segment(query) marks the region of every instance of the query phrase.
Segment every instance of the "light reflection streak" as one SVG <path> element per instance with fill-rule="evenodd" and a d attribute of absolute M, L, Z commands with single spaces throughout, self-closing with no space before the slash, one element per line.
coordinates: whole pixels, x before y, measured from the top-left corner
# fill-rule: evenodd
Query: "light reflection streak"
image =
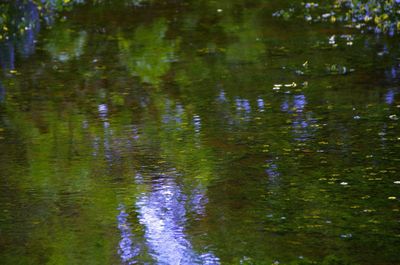
<path fill-rule="evenodd" d="M 196 134 L 199 134 L 201 129 L 201 119 L 199 115 L 193 115 L 193 119 L 194 129 Z"/>
<path fill-rule="evenodd" d="M 393 104 L 395 100 L 395 96 L 396 94 L 394 90 L 393 89 L 389 89 L 386 94 L 385 96 L 385 100 L 386 104 L 391 105 Z"/>
<path fill-rule="evenodd" d="M 123 205 L 121 205 L 118 209 L 120 213 L 117 217 L 118 224 L 118 228 L 121 234 L 121 239 L 119 243 L 119 248 L 118 252 L 123 262 L 130 265 L 132 264 L 136 264 L 135 258 L 139 255 L 141 249 L 138 242 L 134 242 L 133 237 L 132 229 L 129 225 L 128 219 L 129 215 L 127 214 Z"/>
<path fill-rule="evenodd" d="M 278 184 L 279 180 L 280 174 L 278 170 L 278 166 L 277 165 L 273 159 L 270 159 L 266 161 L 266 162 L 268 166 L 266 170 L 265 170 L 269 178 L 270 182 L 270 183 L 275 185 Z"/>
<path fill-rule="evenodd" d="M 236 110 L 239 117 L 246 121 L 250 121 L 251 107 L 249 100 L 248 99 L 236 98 L 235 100 Z"/>
<path fill-rule="evenodd" d="M 177 104 L 176 107 L 175 111 L 176 115 L 175 120 L 178 124 L 181 124 L 182 122 L 182 116 L 184 113 L 184 108 L 181 104 Z"/>
<path fill-rule="evenodd" d="M 205 205 L 207 201 L 204 191 L 200 186 L 192 190 L 191 195 L 187 195 L 183 193 L 182 189 L 170 175 L 159 174 L 156 179 L 152 181 L 151 191 L 141 193 L 138 197 L 135 206 L 137 213 L 139 223 L 144 227 L 144 241 L 149 255 L 155 260 L 156 264 L 179 264 L 183 265 L 200 264 L 220 264 L 219 259 L 211 252 L 200 253 L 194 249 L 186 233 L 185 228 L 188 218 L 188 214 L 191 212 L 198 215 L 203 215 L 205 211 Z M 118 226 L 121 232 L 121 238 L 119 248 L 121 259 L 129 264 L 134 264 L 138 256 L 140 251 L 144 252 L 146 248 L 138 246 L 139 239 L 134 242 L 138 236 L 132 233 L 127 222 L 127 215 L 120 206 L 120 214 L 118 217 Z M 138 175 L 135 179 L 138 185 L 144 185 L 143 175 Z"/>
<path fill-rule="evenodd" d="M 167 178 L 156 186 L 152 192 L 140 196 L 136 204 L 138 210 L 140 223 L 145 227 L 145 233 L 146 241 L 153 257 L 161 264 L 204 264 L 202 260 L 218 260 L 212 253 L 206 253 L 206 255 L 200 255 L 195 252 L 190 242 L 185 234 L 186 215 L 187 215 L 185 204 L 187 200 L 186 196 L 182 193 L 181 188 L 171 179 Z M 203 212 L 203 206 L 199 203 L 197 212 Z M 196 199 L 191 202 L 196 202 Z"/>
<path fill-rule="evenodd" d="M 0 80 L 0 103 L 4 101 L 5 100 L 5 96 L 6 92 L 5 89 L 2 84 Z"/>
<path fill-rule="evenodd" d="M 292 97 L 286 99 L 281 105 L 281 111 L 293 115 L 292 122 L 292 130 L 295 136 L 295 141 L 305 141 L 309 139 L 312 135 L 312 131 L 310 125 L 315 124 L 316 120 L 312 118 L 312 112 L 304 112 L 307 104 L 307 100 L 304 94 L 299 94 Z"/>
<path fill-rule="evenodd" d="M 110 124 L 108 121 L 108 108 L 107 104 L 99 104 L 98 106 L 99 118 L 103 121 L 104 135 L 103 144 L 105 156 L 106 160 L 110 163 L 110 166 L 113 162 L 113 155 L 110 142 L 112 139 L 112 131 L 110 128 Z"/>
<path fill-rule="evenodd" d="M 260 112 L 264 112 L 265 110 L 265 104 L 263 99 L 262 98 L 258 98 L 257 101 L 257 105 Z"/>
<path fill-rule="evenodd" d="M 226 96 L 226 94 L 224 90 L 221 90 L 219 95 L 218 96 L 217 100 L 221 102 L 225 102 L 227 101 Z"/>

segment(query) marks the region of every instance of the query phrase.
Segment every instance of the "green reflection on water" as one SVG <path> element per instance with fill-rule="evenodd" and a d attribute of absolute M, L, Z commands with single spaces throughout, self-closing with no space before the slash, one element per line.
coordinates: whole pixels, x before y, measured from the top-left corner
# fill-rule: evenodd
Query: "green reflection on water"
<path fill-rule="evenodd" d="M 342 28 L 327 29 L 274 20 L 271 16 L 276 4 L 260 1 L 164 3 L 122 2 L 115 6 L 108 2 L 78 5 L 50 29 L 1 42 L 0 130 L 1 170 L 0 260 L 2 264 L 155 264 L 334 264 L 398 264 L 399 180 L 399 83 L 398 42 L 394 39 L 378 39 L 373 36 L 361 36 Z"/>

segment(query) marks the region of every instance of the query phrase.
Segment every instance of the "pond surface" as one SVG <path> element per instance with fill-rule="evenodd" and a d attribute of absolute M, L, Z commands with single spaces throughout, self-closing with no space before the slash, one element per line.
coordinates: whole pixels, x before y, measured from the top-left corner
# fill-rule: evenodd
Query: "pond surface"
<path fill-rule="evenodd" d="M 55 17 L 50 14 L 40 24 L 37 5 L 15 1 L 23 12 L 30 24 L 24 33 L 2 40 L 0 47 L 0 259 L 1 264 L 313 264 L 368 264 L 373 265 L 400 264 L 400 38 L 363 34 L 340 25 L 322 24 L 310 25 L 301 20 L 285 21 L 273 18 L 271 14 L 286 4 L 279 1 L 233 1 L 101 1 L 79 4 Z"/>

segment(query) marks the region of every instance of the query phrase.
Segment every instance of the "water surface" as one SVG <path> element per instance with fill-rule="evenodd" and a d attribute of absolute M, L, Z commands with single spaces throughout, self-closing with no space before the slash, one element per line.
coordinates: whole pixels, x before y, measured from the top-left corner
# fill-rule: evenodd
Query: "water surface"
<path fill-rule="evenodd" d="M 0 264 L 300 264 L 307 261 L 324 262 L 336 258 L 354 264 L 400 264 L 400 258 L 400 175 L 400 69 L 399 38 L 364 34 L 336 25 L 310 25 L 302 21 L 282 21 L 272 17 L 271 13 L 285 4 L 274 1 L 240 1 L 96 1 L 78 4 L 68 11 L 47 14 L 40 23 L 37 5 L 15 1 L 21 8 L 11 14 L 18 18 L 24 14 L 30 24 L 24 33 L 14 35 L 0 43 L 0 211 Z"/>

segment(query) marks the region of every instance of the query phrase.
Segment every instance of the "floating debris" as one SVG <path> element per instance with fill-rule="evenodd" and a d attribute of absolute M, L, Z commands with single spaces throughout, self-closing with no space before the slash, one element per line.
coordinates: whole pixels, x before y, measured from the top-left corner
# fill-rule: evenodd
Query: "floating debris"
<path fill-rule="evenodd" d="M 310 2 L 308 3 L 304 3 L 304 7 L 308 9 L 315 8 L 319 6 L 319 4 L 317 3 Z"/>
<path fill-rule="evenodd" d="M 343 238 L 351 238 L 354 236 L 350 233 L 346 234 L 341 234 L 340 237 Z"/>
<path fill-rule="evenodd" d="M 297 87 L 297 84 L 294 82 L 290 83 L 292 84 L 286 84 L 283 86 L 288 87 Z"/>
<path fill-rule="evenodd" d="M 325 1 L 331 3 L 321 3 L 321 6 L 314 3 L 302 3 L 302 6 L 295 4 L 295 8 L 291 8 L 288 10 L 282 10 L 278 11 L 273 14 L 274 17 L 282 17 L 286 20 L 296 15 L 298 17 L 303 17 L 305 21 L 312 23 L 324 22 L 337 23 L 335 22 L 345 23 L 344 27 L 360 29 L 363 29 L 362 32 L 373 32 L 376 34 L 386 33 L 390 36 L 393 36 L 400 31 L 400 20 L 398 15 L 400 13 L 397 9 L 400 4 L 400 0 L 382 1 L 362 1 L 340 0 L 336 0 L 332 1 Z M 346 45 L 352 45 L 351 41 Z"/>
<path fill-rule="evenodd" d="M 332 14 L 330 13 L 324 13 L 326 14 L 322 14 L 321 17 L 324 19 L 326 19 L 332 16 Z"/>
<path fill-rule="evenodd" d="M 335 35 L 331 35 L 333 36 L 329 37 L 328 42 L 329 44 L 334 45 L 336 44 L 335 38 L 337 37 Z"/>

